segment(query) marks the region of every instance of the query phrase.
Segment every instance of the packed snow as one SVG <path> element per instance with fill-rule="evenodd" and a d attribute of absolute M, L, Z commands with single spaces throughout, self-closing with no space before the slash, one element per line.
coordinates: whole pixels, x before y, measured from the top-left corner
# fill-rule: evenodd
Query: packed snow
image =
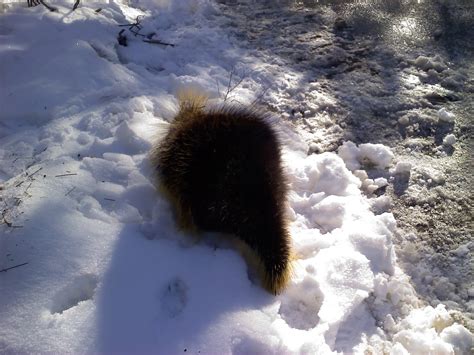
<path fill-rule="evenodd" d="M 466 354 L 472 346 L 472 335 L 461 325 L 455 322 L 443 306 L 424 306 L 397 263 L 393 241 L 397 229 L 387 196 L 367 197 L 386 186 L 394 174 L 411 172 L 409 163 L 395 161 L 390 147 L 379 144 L 344 142 L 336 153 L 309 154 L 308 138 L 283 119 L 272 120 L 282 140 L 286 174 L 290 186 L 288 216 L 295 256 L 293 275 L 287 289 L 276 297 L 265 292 L 239 253 L 214 234 L 204 233 L 199 241 L 176 228 L 169 202 L 154 187 L 153 167 L 149 166 L 148 151 L 163 135 L 177 108 L 176 92 L 190 86 L 207 94 L 211 103 L 252 104 L 262 100 L 279 101 L 278 91 L 293 94 L 300 74 L 289 68 L 282 78 L 271 58 L 259 57 L 243 48 L 221 25 L 218 5 L 208 0 L 138 1 L 85 1 L 72 13 L 70 1 L 56 1 L 59 12 L 49 12 L 45 7 L 25 8 L 15 4 L 0 15 L 0 55 L 2 88 L 0 92 L 0 198 L 3 213 L 0 232 L 0 353 L 177 353 L 226 354 L 299 353 L 303 354 L 354 353 L 406 353 Z M 140 33 L 169 44 L 147 43 L 121 25 L 133 23 L 140 16 Z M 424 70 L 445 70 L 441 62 L 419 56 L 414 63 Z M 385 173 L 385 177 L 369 178 L 365 170 L 368 166 Z M 124 28 L 128 46 L 120 46 L 116 40 L 120 30 Z M 440 110 L 439 120 L 450 121 L 452 113 Z M 319 105 L 334 105 L 330 98 L 321 99 Z M 237 72 L 249 74 L 233 79 Z M 261 90 L 271 84 L 271 93 Z M 455 144 L 452 136 L 445 144 Z"/>

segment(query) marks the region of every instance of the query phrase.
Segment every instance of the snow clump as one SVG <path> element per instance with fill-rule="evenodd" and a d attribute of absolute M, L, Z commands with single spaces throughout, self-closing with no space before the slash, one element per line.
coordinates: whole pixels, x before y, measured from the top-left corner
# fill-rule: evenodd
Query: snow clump
<path fill-rule="evenodd" d="M 390 148 L 381 144 L 373 144 L 369 143 L 361 144 L 358 146 L 354 143 L 350 141 L 345 141 L 338 149 L 338 154 L 344 161 L 348 169 L 352 171 L 360 168 L 365 165 L 372 165 L 379 169 L 385 169 L 390 165 L 394 155 L 390 149 Z"/>
<path fill-rule="evenodd" d="M 455 116 L 454 114 L 448 111 L 444 108 L 441 108 L 438 112 L 438 117 L 440 122 L 445 122 L 449 123 L 454 122 Z"/>
<path fill-rule="evenodd" d="M 453 146 L 456 142 L 456 136 L 453 134 L 447 134 L 443 139 L 443 145 L 448 146 Z"/>

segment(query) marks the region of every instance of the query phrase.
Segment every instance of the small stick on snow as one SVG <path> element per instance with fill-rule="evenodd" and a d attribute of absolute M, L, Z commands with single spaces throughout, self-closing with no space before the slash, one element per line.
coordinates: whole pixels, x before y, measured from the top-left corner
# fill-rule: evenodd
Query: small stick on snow
<path fill-rule="evenodd" d="M 143 43 L 144 42 L 152 44 L 157 44 L 170 46 L 174 47 L 176 45 L 174 44 L 168 43 L 157 40 L 149 39 L 143 39 Z"/>
<path fill-rule="evenodd" d="M 10 267 L 6 268 L 5 268 L 1 270 L 0 271 L 1 272 L 7 272 L 9 270 L 23 266 L 28 264 L 28 262 L 20 264 Z"/>
<path fill-rule="evenodd" d="M 245 72 L 244 72 L 236 83 L 236 84 L 232 86 L 232 81 L 235 71 L 235 67 L 233 67 L 230 73 L 229 78 L 228 84 L 227 86 L 227 90 L 223 101 L 226 102 L 228 98 L 230 93 L 236 89 L 243 81 L 247 76 Z"/>
<path fill-rule="evenodd" d="M 111 201 L 115 202 L 117 200 L 109 198 L 104 198 L 104 200 Z"/>
<path fill-rule="evenodd" d="M 72 8 L 73 11 L 76 10 L 79 5 L 80 1 L 81 0 L 76 0 L 75 4 L 73 6 L 73 10 Z"/>
<path fill-rule="evenodd" d="M 59 177 L 72 176 L 77 175 L 77 173 L 66 173 L 68 174 L 63 174 L 57 175 L 54 177 Z"/>
<path fill-rule="evenodd" d="M 37 173 L 41 170 L 42 170 L 42 167 L 39 168 L 39 169 L 29 175 L 31 177 Z"/>

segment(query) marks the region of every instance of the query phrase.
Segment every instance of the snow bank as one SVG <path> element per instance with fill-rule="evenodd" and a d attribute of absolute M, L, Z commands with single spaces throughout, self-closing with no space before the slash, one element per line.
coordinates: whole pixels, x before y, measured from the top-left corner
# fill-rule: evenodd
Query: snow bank
<path fill-rule="evenodd" d="M 243 70 L 258 67 L 262 61 L 239 48 L 219 25 L 214 3 L 205 1 L 153 2 L 131 1 L 142 9 L 128 7 L 121 2 L 85 2 L 73 13 L 61 6 L 59 13 L 49 13 L 45 8 L 15 9 L 2 16 L 1 36 L 5 44 L 0 54 L 6 90 L 0 91 L 0 148 L 3 213 L 0 238 L 0 269 L 21 265 L 0 274 L 0 352 L 174 353 L 302 353 L 361 352 L 372 350 L 463 352 L 472 340 L 464 328 L 451 322 L 443 309 L 421 308 L 407 278 L 397 267 L 392 241 L 397 225 L 391 213 L 372 213 L 373 204 L 361 192 L 364 183 L 351 172 L 369 163 L 383 169 L 389 165 L 394 155 L 383 145 L 345 143 L 337 153 L 306 156 L 307 145 L 281 122 L 274 122 L 286 138 L 284 159 L 291 189 L 288 206 L 289 226 L 295 251 L 294 274 L 287 290 L 276 298 L 262 290 L 239 254 L 214 235 L 206 234 L 200 243 L 176 229 L 168 201 L 153 188 L 153 169 L 148 165 L 147 154 L 154 140 L 163 135 L 176 107 L 175 90 L 186 84 L 206 91 L 215 102 L 221 98 L 216 79 L 222 89 L 228 81 L 230 69 L 244 57 Z M 129 47 L 116 44 L 117 25 L 133 21 L 138 14 L 144 16 L 143 26 L 176 46 L 152 46 L 129 34 Z M 233 94 L 242 102 L 250 102 L 263 80 L 271 81 L 272 73 L 260 68 L 259 74 L 243 81 Z M 370 181 L 370 186 L 385 186 L 386 179 Z M 292 89 L 281 84 L 282 91 Z"/>

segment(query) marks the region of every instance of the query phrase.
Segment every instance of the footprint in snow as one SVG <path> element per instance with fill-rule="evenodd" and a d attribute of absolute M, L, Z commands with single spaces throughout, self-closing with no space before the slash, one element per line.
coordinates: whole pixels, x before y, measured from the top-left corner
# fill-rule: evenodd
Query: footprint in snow
<path fill-rule="evenodd" d="M 319 322 L 319 318 L 318 313 L 323 302 L 324 296 L 317 282 L 312 277 L 308 276 L 299 283 L 290 286 L 283 296 L 279 312 L 280 315 L 285 322 L 292 327 L 297 329 L 308 330 L 317 326 Z"/>
<path fill-rule="evenodd" d="M 180 278 L 176 277 L 169 282 L 165 287 L 162 292 L 161 297 L 161 308 L 162 312 L 171 318 L 175 318 L 182 312 L 185 307 L 187 303 L 187 299 L 188 287 Z"/>

